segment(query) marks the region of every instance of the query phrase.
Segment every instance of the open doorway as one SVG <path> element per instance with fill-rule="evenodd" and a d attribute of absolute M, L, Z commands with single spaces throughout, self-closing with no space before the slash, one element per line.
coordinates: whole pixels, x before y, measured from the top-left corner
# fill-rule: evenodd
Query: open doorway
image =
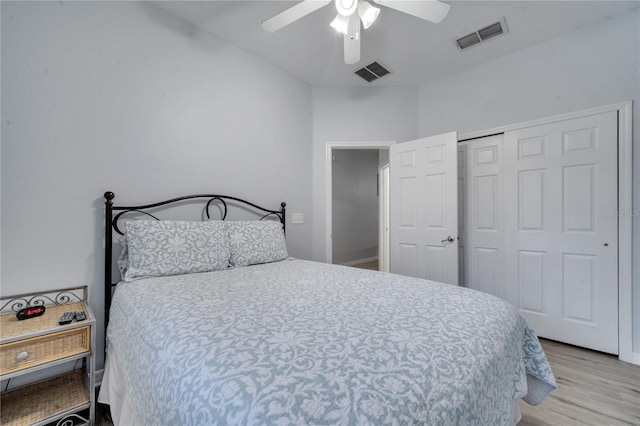
<path fill-rule="evenodd" d="M 328 143 L 327 148 L 327 170 L 328 184 L 327 211 L 328 221 L 327 258 L 330 263 L 380 270 L 381 265 L 379 261 L 381 252 L 380 245 L 382 240 L 381 221 L 381 197 L 383 193 L 379 177 L 381 167 L 388 164 L 389 156 L 388 146 L 393 142 L 379 142 L 375 143 Z"/>

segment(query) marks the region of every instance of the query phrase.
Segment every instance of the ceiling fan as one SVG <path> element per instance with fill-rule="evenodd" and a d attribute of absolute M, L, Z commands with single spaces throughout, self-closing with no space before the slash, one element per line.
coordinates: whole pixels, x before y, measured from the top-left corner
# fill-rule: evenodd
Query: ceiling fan
<path fill-rule="evenodd" d="M 267 20 L 262 23 L 263 28 L 270 32 L 274 32 L 295 21 L 325 6 L 334 1 L 338 13 L 330 25 L 337 31 L 344 35 L 344 60 L 346 64 L 354 64 L 360 61 L 360 36 L 361 24 L 364 29 L 370 28 L 381 10 L 365 0 L 304 0 Z M 448 13 L 450 6 L 438 0 L 371 0 L 375 3 L 434 23 L 440 23 Z"/>

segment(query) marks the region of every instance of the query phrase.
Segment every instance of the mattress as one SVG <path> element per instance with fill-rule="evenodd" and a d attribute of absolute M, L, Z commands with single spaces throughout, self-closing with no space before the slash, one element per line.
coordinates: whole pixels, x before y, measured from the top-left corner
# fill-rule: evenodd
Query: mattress
<path fill-rule="evenodd" d="M 144 279 L 118 285 L 112 303 L 108 337 L 107 368 L 100 399 L 126 391 L 126 407 L 116 407 L 115 423 L 204 425 L 209 424 L 413 424 L 449 425 L 513 424 L 513 403 L 521 398 L 532 404 L 537 404 L 557 385 L 538 339 L 513 306 L 493 296 L 465 288 L 403 276 L 293 259 L 278 262 L 213 272 Z"/>

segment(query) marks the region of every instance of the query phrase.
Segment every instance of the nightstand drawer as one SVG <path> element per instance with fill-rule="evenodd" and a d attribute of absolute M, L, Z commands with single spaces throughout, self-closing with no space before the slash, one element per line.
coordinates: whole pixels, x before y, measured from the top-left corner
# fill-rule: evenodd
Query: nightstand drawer
<path fill-rule="evenodd" d="M 78 328 L 49 334 L 4 344 L 0 346 L 0 375 L 9 374 L 21 370 L 83 353 L 88 352 L 90 348 L 90 326 Z"/>

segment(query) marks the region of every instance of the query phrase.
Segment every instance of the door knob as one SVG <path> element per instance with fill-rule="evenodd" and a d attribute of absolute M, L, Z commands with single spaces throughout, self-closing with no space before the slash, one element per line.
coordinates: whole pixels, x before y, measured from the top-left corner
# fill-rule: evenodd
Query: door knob
<path fill-rule="evenodd" d="M 443 243 L 447 242 L 451 243 L 455 241 L 455 237 L 451 235 L 450 234 L 447 238 L 441 241 Z"/>

